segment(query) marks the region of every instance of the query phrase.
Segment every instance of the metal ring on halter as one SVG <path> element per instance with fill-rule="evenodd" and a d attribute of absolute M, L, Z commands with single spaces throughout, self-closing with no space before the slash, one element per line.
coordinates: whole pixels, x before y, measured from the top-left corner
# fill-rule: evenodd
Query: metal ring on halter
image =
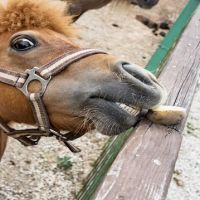
<path fill-rule="evenodd" d="M 40 93 L 42 95 L 44 94 L 49 83 L 51 79 L 51 77 L 50 77 L 47 79 L 45 79 L 36 73 L 39 68 L 35 67 L 34 68 L 26 70 L 25 73 L 28 74 L 28 77 L 22 87 L 18 89 L 21 90 L 23 92 L 25 96 L 29 97 L 30 93 L 28 90 L 28 87 L 32 81 L 36 81 L 35 80 L 40 82 L 41 86 L 41 88 L 39 92 L 37 93 Z"/>

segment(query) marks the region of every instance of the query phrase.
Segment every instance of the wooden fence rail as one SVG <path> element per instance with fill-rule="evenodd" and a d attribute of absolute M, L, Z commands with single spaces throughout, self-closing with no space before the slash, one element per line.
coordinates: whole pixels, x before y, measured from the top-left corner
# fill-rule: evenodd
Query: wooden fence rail
<path fill-rule="evenodd" d="M 137 125 L 134 131 L 132 130 L 114 138 L 107 145 L 104 151 L 99 159 L 95 168 L 90 175 L 87 183 L 76 199 L 88 200 L 90 199 L 103 200 L 160 200 L 165 199 L 173 172 L 178 153 L 180 148 L 182 137 L 181 132 L 182 132 L 186 121 L 184 120 L 179 126 L 167 127 L 153 124 L 145 119 Z M 159 49 L 154 55 L 147 68 L 155 73 L 160 73 L 159 80 L 165 87 L 168 92 L 168 96 L 167 105 L 172 105 L 184 107 L 189 112 L 190 107 L 198 80 L 200 71 L 200 11 L 199 0 L 190 0 L 169 34 L 161 44 Z M 188 22 L 189 23 L 187 27 L 176 45 L 175 44 Z M 166 58 L 170 53 L 170 49 L 174 48 L 166 62 Z M 196 11 L 190 22 L 188 21 L 195 10 Z"/>

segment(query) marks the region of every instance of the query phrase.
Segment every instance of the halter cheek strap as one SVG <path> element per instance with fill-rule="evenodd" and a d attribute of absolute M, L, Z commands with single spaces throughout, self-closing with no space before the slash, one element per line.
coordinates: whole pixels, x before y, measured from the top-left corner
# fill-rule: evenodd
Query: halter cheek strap
<path fill-rule="evenodd" d="M 37 125 L 37 129 L 31 129 L 17 130 L 10 128 L 0 117 L 0 127 L 7 135 L 12 137 L 16 139 L 26 146 L 37 145 L 41 137 L 44 136 L 48 137 L 55 136 L 57 140 L 62 142 L 73 152 L 79 152 L 80 150 L 68 142 L 68 140 L 72 140 L 76 138 L 73 133 L 60 134 L 60 131 L 55 129 L 50 123 L 48 114 L 43 101 L 43 96 L 49 83 L 54 76 L 61 72 L 65 69 L 70 65 L 75 62 L 86 57 L 96 54 L 105 54 L 105 52 L 99 50 L 93 49 L 81 49 L 64 54 L 56 58 L 47 64 L 39 68 L 34 67 L 34 68 L 26 70 L 24 73 L 19 73 L 4 69 L 0 69 L 0 82 L 13 86 L 20 90 L 27 97 L 31 104 L 35 120 Z M 39 81 L 41 85 L 40 91 L 36 93 L 31 93 L 28 91 L 28 87 L 31 82 L 36 80 Z"/>

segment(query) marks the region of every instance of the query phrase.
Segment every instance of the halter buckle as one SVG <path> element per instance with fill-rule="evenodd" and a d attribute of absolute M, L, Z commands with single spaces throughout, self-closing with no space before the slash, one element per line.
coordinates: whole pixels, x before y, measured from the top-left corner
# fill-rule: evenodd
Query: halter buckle
<path fill-rule="evenodd" d="M 30 94 L 29 90 L 28 92 L 28 87 L 31 82 L 35 80 L 40 82 L 41 86 L 40 92 L 39 92 L 42 96 L 46 90 L 47 87 L 51 79 L 51 77 L 50 77 L 47 79 L 45 79 L 36 73 L 37 72 L 39 68 L 35 67 L 31 69 L 27 69 L 25 72 L 28 76 L 22 87 L 18 89 L 22 91 L 24 95 L 28 97 Z"/>

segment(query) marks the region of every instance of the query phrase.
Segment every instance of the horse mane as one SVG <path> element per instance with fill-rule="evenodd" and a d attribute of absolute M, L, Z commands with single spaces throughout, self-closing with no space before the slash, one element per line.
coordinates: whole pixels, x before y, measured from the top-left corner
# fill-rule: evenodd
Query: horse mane
<path fill-rule="evenodd" d="M 56 0 L 10 0 L 4 1 L 6 0 L 0 0 L 0 33 L 7 32 L 14 32 L 22 30 L 33 29 L 41 29 L 48 28 L 55 31 L 70 37 L 74 35 L 74 29 L 71 23 L 71 16 L 66 16 L 65 11 L 67 4 L 63 2 Z"/>

